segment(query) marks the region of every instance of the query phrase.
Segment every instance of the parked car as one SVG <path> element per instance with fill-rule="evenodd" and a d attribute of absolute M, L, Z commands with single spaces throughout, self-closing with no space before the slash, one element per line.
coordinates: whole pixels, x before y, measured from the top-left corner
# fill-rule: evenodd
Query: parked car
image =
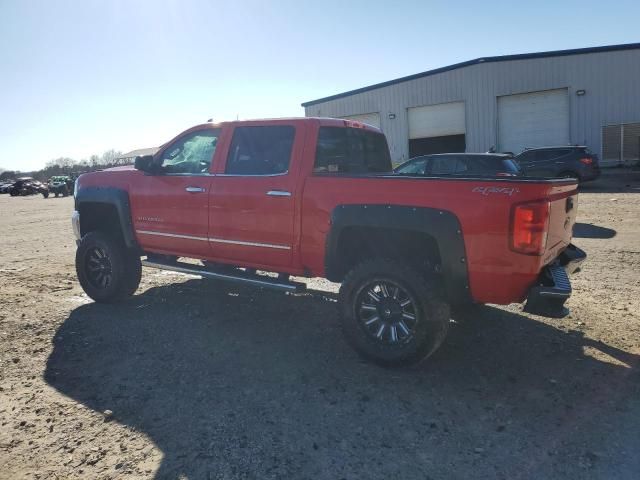
<path fill-rule="evenodd" d="M 20 177 L 16 181 L 9 190 L 9 194 L 12 196 L 24 196 L 38 194 L 42 194 L 44 198 L 47 198 L 49 194 L 48 186 L 30 177 Z"/>
<path fill-rule="evenodd" d="M 406 175 L 415 175 L 438 176 L 446 175 L 467 176 L 517 176 L 523 174 L 511 155 L 483 153 L 448 153 L 444 154 L 434 154 L 412 158 L 394 169 L 395 173 Z"/>
<path fill-rule="evenodd" d="M 152 156 L 136 157 L 135 167 L 119 167 L 81 175 L 78 179 L 72 223 L 77 240 L 76 269 L 81 288 L 96 302 L 115 302 L 135 293 L 141 280 L 141 265 L 294 293 L 305 288 L 304 283 L 290 280 L 290 275 L 325 278 L 342 283 L 337 301 L 343 330 L 348 340 L 362 356 L 384 365 L 412 364 L 433 354 L 445 338 L 450 322 L 450 307 L 471 302 L 505 304 L 527 300 L 526 311 L 558 317 L 568 314 L 564 304 L 572 292 L 568 276 L 586 256 L 570 243 L 577 210 L 577 183 L 575 179 L 467 178 L 407 177 L 393 173 L 386 139 L 379 129 L 349 120 L 307 118 L 247 121 L 199 125 L 181 133 Z M 203 267 L 178 260 L 183 256 L 207 262 Z M 235 267 L 220 271 L 215 266 L 220 264 Z"/>
<path fill-rule="evenodd" d="M 14 180 L 9 180 L 11 181 L 3 181 L 0 185 L 0 194 L 8 194 L 11 188 L 15 182 Z"/>
<path fill-rule="evenodd" d="M 61 195 L 64 197 L 69 195 L 73 193 L 73 187 L 74 183 L 70 176 L 54 176 L 49 179 L 48 186 L 49 192 L 55 194 L 55 198 Z"/>
<path fill-rule="evenodd" d="M 553 147 L 546 147 L 526 149 L 514 158 L 526 176 L 561 178 L 576 178 L 580 183 L 597 179 L 601 174 L 598 156 L 594 154 L 585 146 L 557 146 Z"/>

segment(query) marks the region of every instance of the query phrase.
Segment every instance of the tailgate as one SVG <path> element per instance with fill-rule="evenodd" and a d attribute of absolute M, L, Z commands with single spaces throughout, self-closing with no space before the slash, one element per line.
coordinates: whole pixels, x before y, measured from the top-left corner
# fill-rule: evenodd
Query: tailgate
<path fill-rule="evenodd" d="M 553 187 L 549 195 L 550 207 L 549 225 L 544 262 L 546 264 L 552 261 L 570 244 L 572 237 L 574 224 L 576 220 L 578 204 L 578 200 L 577 183 Z"/>

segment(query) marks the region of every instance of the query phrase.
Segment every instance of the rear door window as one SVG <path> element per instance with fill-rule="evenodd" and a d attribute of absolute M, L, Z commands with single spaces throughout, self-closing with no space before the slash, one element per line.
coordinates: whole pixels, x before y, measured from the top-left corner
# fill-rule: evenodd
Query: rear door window
<path fill-rule="evenodd" d="M 277 126 L 248 126 L 235 128 L 231 145 L 229 151 L 225 169 L 225 174 L 240 175 L 270 175 L 283 174 L 288 171 L 295 134 L 295 128 L 291 126 Z"/>
<path fill-rule="evenodd" d="M 363 129 L 342 127 L 320 127 L 318 137 L 314 173 L 378 173 L 391 172 L 392 168 L 390 156 L 386 139 L 382 134 Z"/>

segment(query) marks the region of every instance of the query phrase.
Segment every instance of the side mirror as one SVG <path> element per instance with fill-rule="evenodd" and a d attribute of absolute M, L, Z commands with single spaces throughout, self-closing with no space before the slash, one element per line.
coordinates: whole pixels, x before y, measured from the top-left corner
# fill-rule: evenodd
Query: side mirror
<path fill-rule="evenodd" d="M 149 172 L 152 170 L 153 160 L 153 155 L 145 155 L 143 156 L 136 156 L 134 163 L 134 168 L 141 171 L 145 172 Z"/>

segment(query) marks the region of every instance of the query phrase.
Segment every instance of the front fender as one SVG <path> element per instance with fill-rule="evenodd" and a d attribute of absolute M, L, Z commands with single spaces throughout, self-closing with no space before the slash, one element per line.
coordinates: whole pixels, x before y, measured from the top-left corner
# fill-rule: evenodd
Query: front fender
<path fill-rule="evenodd" d="M 75 192 L 75 207 L 76 211 L 81 211 L 82 206 L 88 204 L 101 204 L 113 206 L 117 213 L 120 228 L 125 244 L 128 248 L 137 248 L 137 242 L 134 233 L 128 192 L 122 189 L 111 187 L 90 187 L 81 188 Z M 80 222 L 83 222 L 81 217 Z"/>

